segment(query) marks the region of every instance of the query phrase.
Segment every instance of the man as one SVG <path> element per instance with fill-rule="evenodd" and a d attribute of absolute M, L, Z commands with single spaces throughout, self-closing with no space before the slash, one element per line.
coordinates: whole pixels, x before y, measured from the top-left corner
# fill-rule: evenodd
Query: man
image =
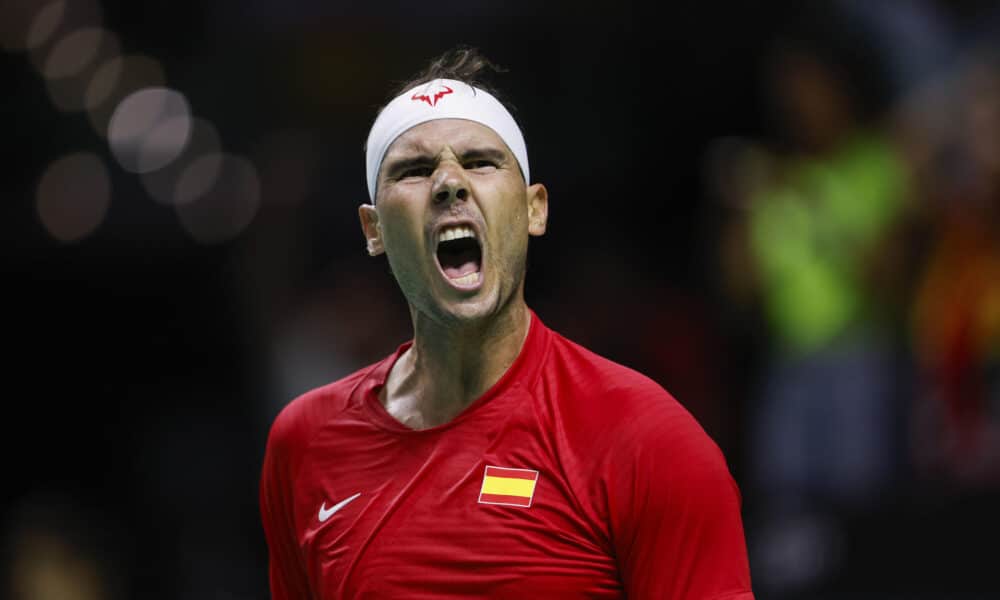
<path fill-rule="evenodd" d="M 546 232 L 547 188 L 530 180 L 525 139 L 509 111 L 475 79 L 490 64 L 473 50 L 461 48 L 444 55 L 379 113 L 367 141 L 367 177 L 371 203 L 360 207 L 361 224 L 371 255 L 385 254 L 410 308 L 415 337 L 386 359 L 294 400 L 277 418 L 270 433 L 261 482 L 262 517 L 271 555 L 271 587 L 274 598 L 654 598 L 752 600 L 738 491 L 720 451 L 685 409 L 652 380 L 585 350 L 545 327 L 522 298 L 528 239 Z"/>

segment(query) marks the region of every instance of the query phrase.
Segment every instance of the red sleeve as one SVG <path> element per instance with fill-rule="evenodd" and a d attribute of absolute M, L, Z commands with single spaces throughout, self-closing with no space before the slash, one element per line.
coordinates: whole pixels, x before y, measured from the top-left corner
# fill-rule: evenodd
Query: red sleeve
<path fill-rule="evenodd" d="M 628 597 L 686 600 L 752 600 L 749 567 L 741 515 L 741 495 L 720 450 L 688 412 L 666 394 L 649 402 L 639 402 L 646 408 L 635 418 L 630 420 L 607 458 L 606 469 L 612 540 Z"/>
<path fill-rule="evenodd" d="M 289 415 L 282 413 L 271 428 L 265 454 L 260 485 L 260 503 L 263 526 L 269 550 L 269 572 L 271 593 L 274 600 L 298 600 L 312 598 L 296 535 L 291 493 L 294 469 L 290 449 Z"/>

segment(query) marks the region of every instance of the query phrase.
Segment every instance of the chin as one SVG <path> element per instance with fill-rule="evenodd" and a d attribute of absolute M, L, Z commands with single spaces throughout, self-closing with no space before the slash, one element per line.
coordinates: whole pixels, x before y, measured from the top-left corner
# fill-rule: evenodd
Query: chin
<path fill-rule="evenodd" d="M 445 301 L 437 303 L 434 311 L 442 316 L 445 322 L 456 325 L 465 324 L 471 324 L 483 321 L 495 316 L 499 313 L 503 305 L 499 294 L 495 292 L 488 292 L 482 290 L 474 296 L 469 298 Z"/>
<path fill-rule="evenodd" d="M 497 302 L 489 302 L 482 299 L 477 299 L 474 301 L 469 301 L 453 303 L 449 303 L 441 307 L 448 315 L 454 321 L 467 323 L 479 321 L 490 317 L 496 314 L 497 310 Z"/>

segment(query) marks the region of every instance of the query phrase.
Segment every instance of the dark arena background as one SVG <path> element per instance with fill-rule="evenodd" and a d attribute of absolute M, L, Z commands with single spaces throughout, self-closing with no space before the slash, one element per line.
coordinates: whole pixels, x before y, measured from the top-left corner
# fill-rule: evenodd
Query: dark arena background
<path fill-rule="evenodd" d="M 265 543 L 258 515 L 257 484 L 269 422 L 290 398 L 388 354 L 410 336 L 408 313 L 384 260 L 367 257 L 356 210 L 365 199 L 363 144 L 376 110 L 424 61 L 457 44 L 474 45 L 507 70 L 495 77 L 525 131 L 533 176 L 551 192 L 549 232 L 531 243 L 526 294 L 530 305 L 556 331 L 654 378 L 689 408 L 724 451 L 740 488 L 755 592 L 760 599 L 975 599 L 995 597 L 1000 504 L 1000 4 L 974 1 L 685 2 L 652 8 L 627 2 L 547 4 L 524 1 L 182 0 L 1 0 L 0 5 L 0 256 L 3 296 L 3 464 L 0 509 L 3 597 L 17 600 L 244 599 L 268 598 Z"/>

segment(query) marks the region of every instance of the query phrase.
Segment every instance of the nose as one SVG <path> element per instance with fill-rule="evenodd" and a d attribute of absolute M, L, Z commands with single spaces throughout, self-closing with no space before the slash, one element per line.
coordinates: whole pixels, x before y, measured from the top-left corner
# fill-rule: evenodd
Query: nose
<path fill-rule="evenodd" d="M 464 176 L 461 166 L 456 164 L 445 163 L 440 165 L 435 175 L 434 185 L 432 190 L 435 203 L 439 204 L 444 203 L 450 204 L 457 200 L 467 200 L 469 193 L 468 188 L 468 184 Z"/>

